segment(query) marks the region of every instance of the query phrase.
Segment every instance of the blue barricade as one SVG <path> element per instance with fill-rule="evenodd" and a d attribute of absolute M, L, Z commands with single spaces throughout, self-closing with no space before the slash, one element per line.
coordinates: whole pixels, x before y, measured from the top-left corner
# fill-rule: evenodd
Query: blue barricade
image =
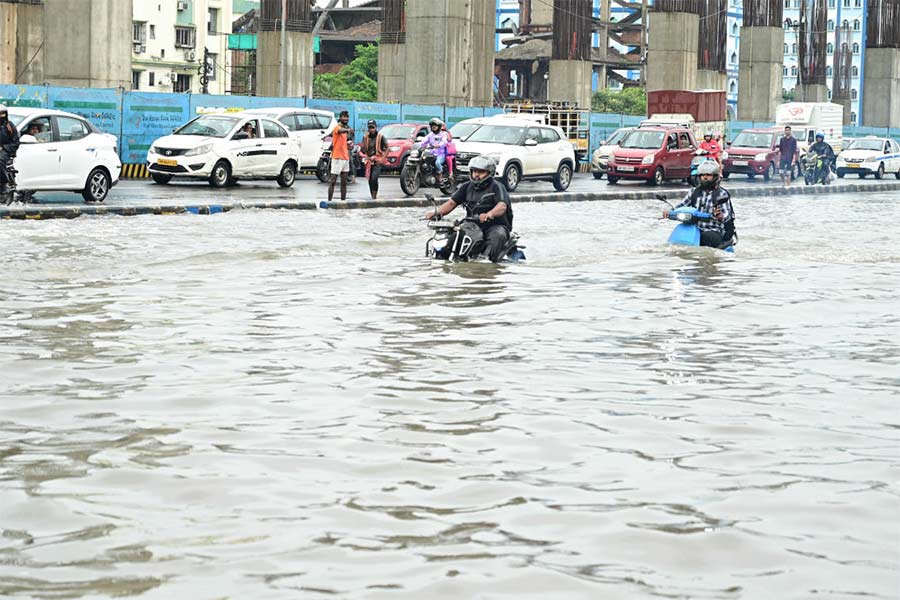
<path fill-rule="evenodd" d="M 181 126 L 193 117 L 190 108 L 190 96 L 181 94 L 130 92 L 124 95 L 123 106 L 122 133 L 120 137 L 120 149 L 122 162 L 127 164 L 142 163 L 146 162 L 146 154 L 153 141 L 159 137 L 170 134 L 174 128 Z"/>
<path fill-rule="evenodd" d="M 47 96 L 48 100 L 47 108 L 73 113 L 83 117 L 103 131 L 120 137 L 122 133 L 122 111 L 123 94 L 120 90 L 108 89 L 88 89 L 57 87 L 49 87 Z"/>
<path fill-rule="evenodd" d="M 47 94 L 50 86 L 0 85 L 0 102 L 10 107 L 43 108 L 47 107 Z"/>

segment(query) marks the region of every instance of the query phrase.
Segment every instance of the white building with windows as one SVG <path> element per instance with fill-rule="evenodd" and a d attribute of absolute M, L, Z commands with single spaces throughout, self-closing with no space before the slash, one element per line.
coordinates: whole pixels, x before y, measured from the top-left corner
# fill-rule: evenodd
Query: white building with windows
<path fill-rule="evenodd" d="M 232 23 L 246 11 L 247 0 L 133 0 L 132 90 L 184 93 L 198 93 L 202 92 L 201 67 L 206 50 L 207 61 L 208 93 L 213 94 L 226 94 L 230 88 L 230 79 L 226 61 L 228 53 L 228 35 L 231 31 Z"/>

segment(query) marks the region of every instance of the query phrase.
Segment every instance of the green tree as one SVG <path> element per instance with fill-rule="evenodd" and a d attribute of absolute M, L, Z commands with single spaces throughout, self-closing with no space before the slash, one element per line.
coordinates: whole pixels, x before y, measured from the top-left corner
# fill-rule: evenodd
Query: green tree
<path fill-rule="evenodd" d="M 355 59 L 334 74 L 321 74 L 314 77 L 313 93 L 315 97 L 372 102 L 377 100 L 378 45 L 360 45 L 355 48 Z"/>
<path fill-rule="evenodd" d="M 634 87 L 628 87 L 620 91 L 606 90 L 600 90 L 593 95 L 592 102 L 592 111 L 597 112 L 643 116 L 647 114 L 647 98 L 645 89 Z"/>

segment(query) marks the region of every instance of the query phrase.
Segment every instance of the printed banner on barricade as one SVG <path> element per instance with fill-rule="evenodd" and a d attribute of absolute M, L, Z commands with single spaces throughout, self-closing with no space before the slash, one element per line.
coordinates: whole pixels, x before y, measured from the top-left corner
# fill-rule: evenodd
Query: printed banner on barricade
<path fill-rule="evenodd" d="M 123 163 L 145 163 L 148 150 L 155 139 L 172 133 L 173 129 L 181 126 L 195 116 L 190 111 L 190 100 L 188 95 L 178 94 L 129 92 L 124 94 L 123 103 L 122 132 L 120 139 L 121 158 Z"/>
<path fill-rule="evenodd" d="M 48 108 L 76 114 L 85 118 L 102 131 L 120 137 L 122 130 L 122 110 L 123 94 L 120 90 L 110 89 L 86 89 L 62 87 L 49 87 L 48 92 Z"/>
<path fill-rule="evenodd" d="M 10 107 L 37 108 L 47 107 L 47 94 L 50 87 L 46 86 L 3 85 L 2 85 L 0 85 L 0 104 L 4 104 Z"/>

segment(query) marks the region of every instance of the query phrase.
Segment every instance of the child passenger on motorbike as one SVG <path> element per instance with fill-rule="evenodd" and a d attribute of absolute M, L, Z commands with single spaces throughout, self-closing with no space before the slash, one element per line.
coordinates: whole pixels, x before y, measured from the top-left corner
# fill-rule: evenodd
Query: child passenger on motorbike
<path fill-rule="evenodd" d="M 711 161 L 707 161 L 698 168 L 700 184 L 692 190 L 676 208 L 689 207 L 711 214 L 714 218 L 709 221 L 702 221 L 698 224 L 701 234 L 700 245 L 715 248 L 723 248 L 731 244 L 735 235 L 734 218 L 734 211 L 728 191 L 720 187 L 720 170 L 717 164 Z M 663 218 L 668 218 L 670 212 L 666 209 L 663 213 Z"/>
<path fill-rule="evenodd" d="M 505 186 L 495 179 L 496 165 L 492 159 L 480 155 L 469 162 L 470 180 L 458 188 L 456 192 L 443 204 L 434 211 L 429 211 L 426 215 L 426 219 L 431 219 L 437 214 L 444 216 L 452 212 L 457 206 L 462 205 L 465 209 L 468 217 L 477 218 L 484 236 L 487 254 L 492 262 L 498 262 L 503 259 L 512 227 L 513 216 L 509 196 Z"/>
<path fill-rule="evenodd" d="M 447 152 L 449 141 L 448 133 L 443 130 L 444 123 L 439 118 L 433 118 L 429 123 L 431 133 L 426 137 L 422 144 L 422 149 L 432 149 L 435 157 L 435 164 L 442 178 L 444 177 L 444 166 L 446 162 Z"/>

